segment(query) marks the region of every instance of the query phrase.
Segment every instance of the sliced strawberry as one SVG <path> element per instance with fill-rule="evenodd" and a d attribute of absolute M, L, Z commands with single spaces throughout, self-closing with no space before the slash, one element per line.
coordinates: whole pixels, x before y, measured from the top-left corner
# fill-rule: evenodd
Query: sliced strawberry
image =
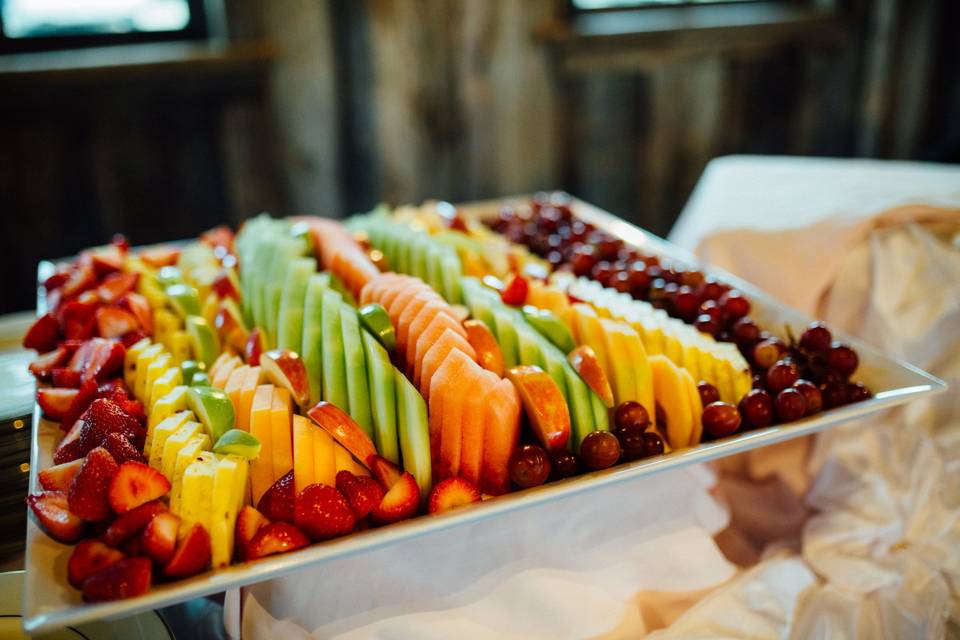
<path fill-rule="evenodd" d="M 103 279 L 119 272 L 123 269 L 125 256 L 112 245 L 111 247 L 89 252 L 91 263 L 97 278 Z"/>
<path fill-rule="evenodd" d="M 173 578 L 180 578 L 190 576 L 201 572 L 208 566 L 211 558 L 211 543 L 209 533 L 200 523 L 195 523 L 181 540 L 170 560 L 164 568 L 164 575 Z"/>
<path fill-rule="evenodd" d="M 164 504 L 159 500 L 146 503 L 121 515 L 109 525 L 102 537 L 103 542 L 113 547 L 118 547 L 140 533 L 155 516 L 166 511 Z"/>
<path fill-rule="evenodd" d="M 97 288 L 97 293 L 102 303 L 109 305 L 118 301 L 129 292 L 135 290 L 139 280 L 139 273 L 134 272 L 122 273 L 124 272 L 111 273 Z"/>
<path fill-rule="evenodd" d="M 120 339 L 121 344 L 126 348 L 129 348 L 141 340 L 150 336 L 150 334 L 142 329 L 137 329 L 123 335 Z"/>
<path fill-rule="evenodd" d="M 387 492 L 394 484 L 399 481 L 402 475 L 402 471 L 396 464 L 381 456 L 377 455 L 371 457 L 369 461 L 369 467 L 373 475 Z"/>
<path fill-rule="evenodd" d="M 93 337 L 96 329 L 96 322 L 95 317 L 96 305 L 85 302 L 78 299 L 71 299 L 63 303 L 57 310 L 60 330 L 67 339 L 85 340 Z"/>
<path fill-rule="evenodd" d="M 357 476 L 347 470 L 340 470 L 336 476 L 336 487 L 347 499 L 355 515 L 358 520 L 365 518 L 381 501 L 385 492 L 378 482 L 369 476 Z"/>
<path fill-rule="evenodd" d="M 114 458 L 117 463 L 121 465 L 126 462 L 132 462 L 145 463 L 146 461 L 140 452 L 124 435 L 117 433 L 111 433 L 106 436 L 101 444 Z"/>
<path fill-rule="evenodd" d="M 152 334 L 153 330 L 153 313 L 148 301 L 144 296 L 132 291 L 124 295 L 118 302 L 119 307 L 128 311 L 136 317 L 141 328 L 148 334 Z"/>
<path fill-rule="evenodd" d="M 91 379 L 81 383 L 78 393 L 72 402 L 61 421 L 61 428 L 68 431 L 71 430 L 79 417 L 84 414 L 90 405 L 98 396 L 98 387 L 95 380 Z"/>
<path fill-rule="evenodd" d="M 52 370 L 51 383 L 56 387 L 62 387 L 74 389 L 78 389 L 82 382 L 80 373 L 72 369 L 65 367 L 59 367 Z"/>
<path fill-rule="evenodd" d="M 393 523 L 411 517 L 416 514 L 420 503 L 420 491 L 415 479 L 409 472 L 404 471 L 400 478 L 386 493 L 380 503 L 372 512 L 372 516 L 375 521 L 382 524 Z"/>
<path fill-rule="evenodd" d="M 145 503 L 159 498 L 167 494 L 171 487 L 170 481 L 158 470 L 140 462 L 125 462 L 120 465 L 109 486 L 108 500 L 115 513 L 122 514 Z"/>
<path fill-rule="evenodd" d="M 457 476 L 446 479 L 434 486 L 429 496 L 428 513 L 441 513 L 470 503 L 481 502 L 481 493 L 475 484 L 464 478 Z"/>
<path fill-rule="evenodd" d="M 53 387 L 45 387 L 37 390 L 37 401 L 45 417 L 52 420 L 58 421 L 62 419 L 78 393 L 77 389 Z"/>
<path fill-rule="evenodd" d="M 101 447 L 97 447 L 88 453 L 68 492 L 68 504 L 71 511 L 80 518 L 93 522 L 104 521 L 112 515 L 108 498 L 108 490 L 114 476 L 117 472 L 118 466 L 109 453 Z"/>
<path fill-rule="evenodd" d="M 115 233 L 111 240 L 111 244 L 124 257 L 129 253 L 131 246 L 128 239 L 121 233 Z"/>
<path fill-rule="evenodd" d="M 83 344 L 73 355 L 69 364 L 70 368 L 81 372 L 82 380 L 93 378 L 99 381 L 103 381 L 113 377 L 122 368 L 125 354 L 125 347 L 119 342 L 102 338 L 92 338 Z"/>
<path fill-rule="evenodd" d="M 176 548 L 177 536 L 181 521 L 180 517 L 170 512 L 164 512 L 156 515 L 146 526 L 141 536 L 141 549 L 159 565 L 164 565 L 170 561 Z"/>
<path fill-rule="evenodd" d="M 152 576 L 152 564 L 149 558 L 139 557 L 121 559 L 89 577 L 83 584 L 82 593 L 85 601 L 92 602 L 116 600 L 139 596 L 150 590 Z"/>
<path fill-rule="evenodd" d="M 269 524 L 269 520 L 262 515 L 258 510 L 253 507 L 248 505 L 242 509 L 237 518 L 235 530 L 235 538 L 236 554 L 239 560 L 244 560 L 248 558 L 248 548 L 250 543 L 259 530 L 264 526 Z"/>
<path fill-rule="evenodd" d="M 148 265 L 158 269 L 162 267 L 175 265 L 180 254 L 180 249 L 173 247 L 162 245 L 143 249 L 139 253 L 139 258 Z"/>
<path fill-rule="evenodd" d="M 125 437 L 139 449 L 142 445 L 145 434 L 139 422 L 130 416 L 116 403 L 105 398 L 98 398 L 91 403 L 78 422 L 83 422 L 86 426 L 81 433 L 81 450 L 84 456 L 87 451 L 102 445 L 106 436 L 113 432 Z"/>
<path fill-rule="evenodd" d="M 68 544 L 74 543 L 84 535 L 85 522 L 69 510 L 67 494 L 61 491 L 48 491 L 37 494 L 32 494 L 27 497 L 27 502 L 40 525 L 50 537 L 57 541 Z"/>
<path fill-rule="evenodd" d="M 36 350 L 40 353 L 46 353 L 56 348 L 60 333 L 60 326 L 55 316 L 51 313 L 46 313 L 35 320 L 24 336 L 22 343 L 24 348 Z"/>
<path fill-rule="evenodd" d="M 60 290 L 64 298 L 69 298 L 77 295 L 95 286 L 97 281 L 96 274 L 92 261 L 89 257 L 81 256 L 76 265 L 69 278 L 63 285 Z"/>
<path fill-rule="evenodd" d="M 249 543 L 247 553 L 247 560 L 254 560 L 271 555 L 293 551 L 307 546 L 310 541 L 304 533 L 294 525 L 284 522 L 268 523 L 260 529 Z"/>
<path fill-rule="evenodd" d="M 67 347 L 60 345 L 55 349 L 35 359 L 29 366 L 29 370 L 36 379 L 45 382 L 51 382 L 53 371 L 63 366 L 68 360 L 70 353 Z"/>
<path fill-rule="evenodd" d="M 43 285 L 47 292 L 50 292 L 63 286 L 69 279 L 71 275 L 69 268 L 63 268 L 58 270 L 44 281 Z"/>
<path fill-rule="evenodd" d="M 49 467 L 38 472 L 38 479 L 42 487 L 48 491 L 68 491 L 75 477 L 79 471 L 83 463 L 83 459 L 78 459 L 73 461 Z"/>
<path fill-rule="evenodd" d="M 79 542 L 74 548 L 68 561 L 67 573 L 69 582 L 75 589 L 81 589 L 87 579 L 105 568 L 123 559 L 125 555 L 120 551 L 116 550 L 97 540 L 87 539 Z"/>
<path fill-rule="evenodd" d="M 102 338 L 119 338 L 128 333 L 137 330 L 140 326 L 135 316 L 126 310 L 115 307 L 99 307 L 96 312 L 96 318 L 98 333 Z"/>
<path fill-rule="evenodd" d="M 257 505 L 257 510 L 267 518 L 274 521 L 294 522 L 295 500 L 294 475 L 292 469 L 272 485 L 261 497 Z"/>
<path fill-rule="evenodd" d="M 321 484 L 312 484 L 305 487 L 296 497 L 294 523 L 313 540 L 318 541 L 340 536 L 352 532 L 356 524 L 356 518 L 352 509 L 346 498 L 336 488 Z"/>
<path fill-rule="evenodd" d="M 85 428 L 89 428 L 83 423 L 75 423 L 74 426 L 70 429 L 58 445 L 53 457 L 53 464 L 58 465 L 73 461 L 84 457 L 85 453 L 82 449 L 81 436 Z M 61 426 L 65 423 L 61 422 Z"/>

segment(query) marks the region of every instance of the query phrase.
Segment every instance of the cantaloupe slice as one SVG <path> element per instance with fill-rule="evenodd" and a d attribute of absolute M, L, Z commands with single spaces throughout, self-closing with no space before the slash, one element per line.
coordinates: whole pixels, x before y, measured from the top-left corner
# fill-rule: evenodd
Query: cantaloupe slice
<path fill-rule="evenodd" d="M 388 309 L 388 314 L 395 328 L 398 326 L 399 318 L 405 308 L 416 296 L 425 291 L 430 291 L 429 286 L 417 279 L 412 282 L 408 283 L 400 293 L 393 298 Z"/>
<path fill-rule="evenodd" d="M 236 427 L 243 430 L 249 431 L 250 419 L 250 410 L 257 387 L 265 380 L 260 366 L 248 368 L 245 374 L 242 386 L 240 390 L 239 409 L 236 413 Z"/>
<path fill-rule="evenodd" d="M 379 301 L 386 287 L 390 285 L 398 279 L 402 277 L 401 275 L 393 272 L 384 273 L 373 279 L 365 285 L 361 291 L 359 299 L 361 305 Z"/>
<path fill-rule="evenodd" d="M 443 333 L 448 331 L 454 334 L 459 340 L 462 351 L 472 359 L 476 361 L 476 352 L 466 339 L 460 335 L 456 328 L 461 326 L 444 313 L 438 313 L 433 320 L 418 337 L 413 357 L 409 362 L 413 368 L 413 381 L 418 387 L 422 377 L 422 364 L 428 351 L 437 341 Z"/>
<path fill-rule="evenodd" d="M 233 356 L 229 351 L 222 351 L 216 358 L 207 371 L 209 379 L 212 381 L 217 375 L 221 366 Z"/>
<path fill-rule="evenodd" d="M 397 353 L 406 353 L 406 342 L 410 326 L 414 320 L 426 304 L 432 300 L 443 300 L 434 290 L 424 290 L 419 293 L 408 303 L 399 317 L 395 326 L 396 330 Z"/>
<path fill-rule="evenodd" d="M 393 301 L 414 279 L 408 276 L 400 276 L 391 282 L 385 285 L 381 291 L 378 302 L 388 311 Z"/>
<path fill-rule="evenodd" d="M 272 403 L 274 389 L 273 385 L 264 384 L 256 387 L 251 404 L 249 428 L 251 434 L 260 441 L 261 448 L 259 456 L 250 461 L 250 470 L 251 497 L 254 504 L 258 503 L 260 498 L 274 482 L 274 475 L 272 453 L 272 427 L 271 423 Z"/>
<path fill-rule="evenodd" d="M 673 449 L 685 447 L 690 441 L 693 430 L 691 404 L 685 384 L 678 369 L 669 358 L 663 355 L 649 356 L 652 372 L 656 402 L 662 407 L 667 423 L 666 434 L 668 442 Z"/>
<path fill-rule="evenodd" d="M 515 449 L 519 440 L 520 430 L 520 400 L 516 387 L 508 380 L 502 379 L 484 396 L 482 403 L 484 411 L 484 433 L 483 456 L 481 464 L 481 481 L 480 486 L 483 493 L 494 495 L 501 495 L 510 491 L 510 481 L 508 465 L 510 457 Z"/>
<path fill-rule="evenodd" d="M 240 411 L 240 407 L 241 391 L 245 383 L 246 375 L 250 368 L 248 365 L 241 365 L 232 371 L 224 387 L 224 392 L 226 393 L 234 407 L 235 416 L 239 419 Z"/>
<path fill-rule="evenodd" d="M 445 326 L 443 331 L 440 335 L 432 344 L 422 358 L 417 361 L 413 382 L 420 390 L 424 398 L 429 401 L 429 392 L 432 378 L 439 367 L 452 349 L 458 348 L 469 356 L 473 350 L 471 345 L 456 333 Z"/>
<path fill-rule="evenodd" d="M 295 414 L 292 419 L 294 472 L 295 490 L 298 494 L 304 487 L 315 483 L 314 450 L 314 440 L 313 431 L 319 429 L 310 419 Z"/>
<path fill-rule="evenodd" d="M 453 315 L 449 306 L 443 301 L 430 301 L 423 307 L 408 329 L 404 363 L 411 366 L 409 371 L 413 372 L 414 365 L 417 361 L 416 352 L 420 337 L 439 314 L 449 319 L 449 327 L 466 339 L 466 332 Z"/>
<path fill-rule="evenodd" d="M 211 377 L 211 382 L 212 386 L 222 389 L 224 389 L 230 376 L 235 369 L 243 365 L 242 360 L 236 356 L 232 356 L 222 363 L 218 370 Z"/>
<path fill-rule="evenodd" d="M 335 478 L 337 472 L 335 450 L 336 443 L 330 434 L 321 428 L 315 427 L 312 432 L 313 438 L 313 458 L 314 470 L 313 481 L 333 487 L 337 484 Z"/>
<path fill-rule="evenodd" d="M 271 443 L 273 478 L 274 482 L 293 468 L 292 418 L 291 409 L 291 399 L 290 392 L 284 388 L 274 387 L 271 403 Z"/>
<path fill-rule="evenodd" d="M 468 356 L 458 349 L 452 349 L 432 378 L 431 383 L 428 420 L 430 428 L 431 454 L 434 469 L 433 477 L 434 483 L 458 473 L 460 461 L 462 403 L 461 398 L 463 390 L 462 377 L 470 365 L 475 363 Z"/>
<path fill-rule="evenodd" d="M 472 366 L 468 366 L 462 382 L 464 392 L 461 397 L 462 409 L 460 466 L 459 475 L 479 486 L 481 479 L 481 472 L 485 434 L 485 418 L 483 402 L 488 393 L 498 385 L 500 378 L 473 362 Z"/>

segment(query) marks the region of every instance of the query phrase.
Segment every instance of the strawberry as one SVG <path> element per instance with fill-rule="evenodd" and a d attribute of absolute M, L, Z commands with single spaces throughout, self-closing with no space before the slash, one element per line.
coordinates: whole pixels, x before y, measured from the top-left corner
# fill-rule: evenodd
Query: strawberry
<path fill-rule="evenodd" d="M 141 328 L 148 334 L 152 333 L 153 329 L 153 313 L 148 301 L 144 296 L 133 291 L 129 291 L 118 302 L 119 307 L 128 311 L 136 317 Z"/>
<path fill-rule="evenodd" d="M 119 342 L 102 338 L 92 338 L 77 349 L 70 361 L 69 367 L 81 372 L 83 381 L 93 378 L 101 382 L 113 377 L 119 372 L 123 365 L 125 353 L 125 347 Z"/>
<path fill-rule="evenodd" d="M 141 536 L 141 549 L 159 565 L 163 565 L 170 561 L 176 548 L 177 536 L 181 520 L 179 516 L 167 511 L 157 514 L 146 526 Z"/>
<path fill-rule="evenodd" d="M 74 389 L 78 389 L 82 382 L 80 372 L 64 367 L 59 367 L 52 370 L 51 381 L 55 387 L 62 387 Z"/>
<path fill-rule="evenodd" d="M 98 335 L 104 338 L 120 338 L 125 334 L 141 328 L 136 317 L 128 311 L 115 307 L 101 307 L 96 310 L 95 314 L 97 325 Z"/>
<path fill-rule="evenodd" d="M 294 522 L 295 500 L 294 477 L 292 469 L 272 485 L 261 497 L 257 505 L 257 510 L 267 518 L 274 521 Z"/>
<path fill-rule="evenodd" d="M 76 423 L 68 432 L 58 445 L 52 460 L 55 465 L 59 465 L 85 457 L 86 452 L 82 450 L 80 437 L 83 431 L 86 427 L 85 423 Z M 63 422 L 60 423 L 62 428 Z"/>
<path fill-rule="evenodd" d="M 180 249 L 164 245 L 158 245 L 153 247 L 147 248 L 140 250 L 139 255 L 140 259 L 148 265 L 158 269 L 162 267 L 175 265 L 180 254 Z"/>
<path fill-rule="evenodd" d="M 268 523 L 260 529 L 249 543 L 246 559 L 253 560 L 275 554 L 293 551 L 307 546 L 310 541 L 304 533 L 294 525 L 284 522 Z"/>
<path fill-rule="evenodd" d="M 129 348 L 144 338 L 150 337 L 150 333 L 141 329 L 137 329 L 123 335 L 120 339 L 121 344 L 126 348 Z"/>
<path fill-rule="evenodd" d="M 111 245 L 116 248 L 120 255 L 125 257 L 129 252 L 131 247 L 128 239 L 121 233 L 115 233 L 111 240 Z"/>
<path fill-rule="evenodd" d="M 62 491 L 46 491 L 41 493 L 29 495 L 26 500 L 38 522 L 50 537 L 61 543 L 72 544 L 81 538 L 84 534 L 85 522 L 69 510 L 67 494 Z"/>
<path fill-rule="evenodd" d="M 356 517 L 347 500 L 336 488 L 321 484 L 311 484 L 306 487 L 296 496 L 294 520 L 296 525 L 314 541 L 329 539 L 350 533 L 356 525 Z"/>
<path fill-rule="evenodd" d="M 79 471 L 83 463 L 83 458 L 49 467 L 38 472 L 38 480 L 43 488 L 48 491 L 68 491 L 71 485 L 73 480 Z"/>
<path fill-rule="evenodd" d="M 89 257 L 95 273 L 98 279 L 103 279 L 115 274 L 123 269 L 124 263 L 124 256 L 115 246 L 110 247 L 88 252 Z"/>
<path fill-rule="evenodd" d="M 402 476 L 402 471 L 396 464 L 381 456 L 377 455 L 371 457 L 369 461 L 369 467 L 373 475 L 381 485 L 385 491 L 389 490 Z"/>
<path fill-rule="evenodd" d="M 61 367 L 65 364 L 69 357 L 70 353 L 67 347 L 60 345 L 55 349 L 46 354 L 35 359 L 29 366 L 29 371 L 38 380 L 45 382 L 49 382 L 52 378 L 53 371 Z"/>
<path fill-rule="evenodd" d="M 269 524 L 269 520 L 262 515 L 258 510 L 251 506 L 245 506 L 238 515 L 235 530 L 236 554 L 239 560 L 245 560 L 248 556 L 248 550 L 249 544 L 260 529 L 265 525 Z"/>
<path fill-rule="evenodd" d="M 89 256 L 82 256 L 77 261 L 69 277 L 60 289 L 64 298 L 69 298 L 77 295 L 96 285 L 97 280 L 95 270 Z"/>
<path fill-rule="evenodd" d="M 70 510 L 76 515 L 85 520 L 95 522 L 106 520 L 111 514 L 110 505 L 108 501 L 108 488 L 118 468 L 116 463 L 110 454 L 103 448 L 97 447 L 90 451 L 87 455 L 68 492 L 68 503 Z"/>
<path fill-rule="evenodd" d="M 143 456 L 138 450 L 124 435 L 117 433 L 111 433 L 106 436 L 101 444 L 114 458 L 119 465 L 129 461 L 141 463 L 146 462 Z"/>
<path fill-rule="evenodd" d="M 95 380 L 91 379 L 81 383 L 78 393 L 65 413 L 60 424 L 61 429 L 68 431 L 72 429 L 77 420 L 85 413 L 90 405 L 98 394 L 98 388 Z"/>
<path fill-rule="evenodd" d="M 199 238 L 200 242 L 204 243 L 215 249 L 219 247 L 223 247 L 229 251 L 233 245 L 234 235 L 231 229 L 225 225 L 219 225 L 202 233 Z"/>
<path fill-rule="evenodd" d="M 137 447 L 141 446 L 144 435 L 141 427 L 137 420 L 127 415 L 117 403 L 104 398 L 98 398 L 91 403 L 80 419 L 87 427 L 81 432 L 81 451 L 85 452 L 95 447 L 101 446 L 106 436 L 111 433 L 117 433 L 125 437 Z"/>
<path fill-rule="evenodd" d="M 441 513 L 468 504 L 481 501 L 481 495 L 477 486 L 465 478 L 455 476 L 446 479 L 434 486 L 429 496 L 428 513 Z"/>
<path fill-rule="evenodd" d="M 122 514 L 145 503 L 159 498 L 167 494 L 171 487 L 170 481 L 160 471 L 140 462 L 125 462 L 119 466 L 109 485 L 108 494 L 109 504 L 117 514 Z"/>
<path fill-rule="evenodd" d="M 89 577 L 83 584 L 82 593 L 85 601 L 93 602 L 123 599 L 142 595 L 149 590 L 152 578 L 152 564 L 149 558 L 137 557 L 121 559 Z"/>
<path fill-rule="evenodd" d="M 415 479 L 409 472 L 404 471 L 400 478 L 386 493 L 381 501 L 372 512 L 372 516 L 375 521 L 382 524 L 388 524 L 411 517 L 416 514 L 420 503 L 420 491 Z"/>
<path fill-rule="evenodd" d="M 50 292 L 61 287 L 69 280 L 71 273 L 69 269 L 62 268 L 58 268 L 58 270 L 44 281 L 43 285 L 46 291 Z"/>
<path fill-rule="evenodd" d="M 144 504 L 123 514 L 111 523 L 102 536 L 102 541 L 113 547 L 118 547 L 141 532 L 155 516 L 166 511 L 164 504 L 160 501 L 153 501 Z"/>
<path fill-rule="evenodd" d="M 341 470 L 336 475 L 336 488 L 345 496 L 358 521 L 364 518 L 381 502 L 384 495 L 384 489 L 372 478 L 368 476 L 357 476 L 346 470 Z"/>
<path fill-rule="evenodd" d="M 86 340 L 94 336 L 96 325 L 95 317 L 96 305 L 79 299 L 71 299 L 60 305 L 57 310 L 57 315 L 61 332 L 68 339 Z"/>
<path fill-rule="evenodd" d="M 97 289 L 97 293 L 101 302 L 105 304 L 110 305 L 115 303 L 128 293 L 135 290 L 139 280 L 139 273 L 133 272 L 124 273 L 122 272 L 115 272 L 106 277 Z"/>
<path fill-rule="evenodd" d="M 195 523 L 190 529 L 177 546 L 170 560 L 165 566 L 163 571 L 165 576 L 173 578 L 181 578 L 196 574 L 204 570 L 209 564 L 211 557 L 211 543 L 209 533 L 200 523 Z"/>
<path fill-rule="evenodd" d="M 32 349 L 42 353 L 48 352 L 56 348 L 60 330 L 59 324 L 55 316 L 51 313 L 46 313 L 35 320 L 24 336 L 22 344 L 25 349 Z"/>
<path fill-rule="evenodd" d="M 76 389 L 53 387 L 45 387 L 37 390 L 37 401 L 45 417 L 52 420 L 58 421 L 62 419 L 78 393 Z"/>
<path fill-rule="evenodd" d="M 123 559 L 125 555 L 121 552 L 106 545 L 98 540 L 88 539 L 79 542 L 74 548 L 68 561 L 67 573 L 69 582 L 75 589 L 81 589 L 86 579 L 107 567 Z"/>

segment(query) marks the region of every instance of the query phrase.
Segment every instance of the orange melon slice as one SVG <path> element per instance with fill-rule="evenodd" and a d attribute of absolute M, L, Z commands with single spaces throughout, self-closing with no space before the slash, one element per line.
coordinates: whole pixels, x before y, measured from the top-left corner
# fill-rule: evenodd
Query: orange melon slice
<path fill-rule="evenodd" d="M 402 312 L 411 301 L 420 293 L 431 289 L 418 279 L 406 285 L 402 291 L 394 297 L 387 309 L 389 317 L 395 328 L 397 327 L 399 318 Z"/>
<path fill-rule="evenodd" d="M 482 401 L 484 412 L 484 437 L 480 487 L 483 493 L 494 495 L 501 495 L 510 491 L 509 460 L 519 440 L 520 430 L 520 400 L 517 390 L 509 380 L 502 379 L 485 395 Z"/>
<path fill-rule="evenodd" d="M 271 419 L 272 403 L 274 387 L 268 384 L 256 386 L 251 405 L 250 416 L 250 433 L 260 441 L 261 449 L 259 456 L 250 461 L 249 471 L 250 475 L 251 495 L 253 504 L 257 504 L 263 494 L 273 484 L 274 480 L 272 453 L 272 430 Z"/>
<path fill-rule="evenodd" d="M 271 401 L 271 445 L 274 482 L 293 468 L 292 417 L 290 392 L 283 388 L 275 387 Z"/>
<path fill-rule="evenodd" d="M 485 429 L 484 401 L 486 395 L 498 385 L 501 378 L 482 368 L 479 364 L 473 362 L 467 369 L 462 381 L 464 392 L 461 397 L 462 408 L 460 460 L 459 475 L 480 487 Z"/>
<path fill-rule="evenodd" d="M 419 338 L 413 363 L 414 369 L 413 381 L 415 386 L 426 389 L 427 393 L 423 396 L 428 399 L 430 379 L 443 359 L 443 355 L 437 354 L 430 370 L 425 373 L 424 365 L 429 352 L 441 339 L 446 333 L 451 335 L 444 340 L 450 343 L 450 347 L 440 350 L 448 352 L 453 348 L 458 348 L 472 359 L 476 361 L 476 354 L 471 345 L 451 328 L 451 320 L 444 314 L 438 314 Z"/>
<path fill-rule="evenodd" d="M 238 420 L 240 413 L 240 405 L 241 391 L 245 381 L 247 373 L 251 368 L 247 365 L 243 365 L 234 369 L 228 379 L 224 387 L 225 392 L 233 404 L 235 415 Z"/>
<path fill-rule="evenodd" d="M 462 396 L 466 391 L 461 379 L 471 364 L 475 364 L 468 356 L 458 349 L 454 349 L 447 356 L 443 363 L 437 370 L 431 382 L 429 409 L 430 438 L 435 482 L 458 473 L 460 462 L 462 403 Z"/>
<path fill-rule="evenodd" d="M 414 320 L 428 302 L 443 299 L 434 291 L 430 289 L 422 291 L 418 294 L 408 303 L 399 317 L 395 325 L 396 331 L 397 353 L 406 353 L 406 342 L 410 326 Z"/>
<path fill-rule="evenodd" d="M 438 315 L 445 318 L 444 322 L 452 330 L 466 340 L 466 332 L 453 314 L 452 309 L 443 301 L 433 301 L 426 304 L 418 316 L 411 324 L 408 330 L 405 362 L 409 365 L 412 371 L 416 363 L 420 361 L 417 355 L 417 347 L 420 343 L 420 339 L 428 328 L 434 321 Z M 429 348 L 430 344 L 426 343 L 425 347 Z"/>

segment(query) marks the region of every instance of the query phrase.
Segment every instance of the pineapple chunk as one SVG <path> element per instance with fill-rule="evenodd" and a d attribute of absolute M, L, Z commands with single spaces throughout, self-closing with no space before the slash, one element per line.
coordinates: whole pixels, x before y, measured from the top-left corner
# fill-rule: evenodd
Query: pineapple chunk
<path fill-rule="evenodd" d="M 175 361 L 178 365 L 187 360 L 191 359 L 192 355 L 189 336 L 185 330 L 177 330 L 171 334 L 169 342 L 170 351 Z"/>
<path fill-rule="evenodd" d="M 181 522 L 180 532 L 186 533 L 196 522 L 201 524 L 210 532 L 211 512 L 213 505 L 214 480 L 216 475 L 216 456 L 211 452 L 202 452 L 187 466 L 183 474 L 179 507 Z"/>
<path fill-rule="evenodd" d="M 172 435 L 185 423 L 189 420 L 193 420 L 194 416 L 192 412 L 188 411 L 182 411 L 165 419 L 155 426 L 151 433 L 147 435 L 151 438 L 148 459 L 149 466 L 161 470 L 162 456 L 166 440 Z"/>
<path fill-rule="evenodd" d="M 149 431 L 164 419 L 177 412 L 186 409 L 186 393 L 187 387 L 184 385 L 177 385 L 166 394 L 156 400 L 150 410 L 148 421 L 148 439 L 149 437 Z"/>
<path fill-rule="evenodd" d="M 177 457 L 181 449 L 192 439 L 196 436 L 202 433 L 202 426 L 199 422 L 191 421 L 187 421 L 181 425 L 179 429 L 168 437 L 165 441 L 162 452 L 159 467 L 162 472 L 169 480 L 173 480 L 176 465 Z"/>
<path fill-rule="evenodd" d="M 228 566 L 233 555 L 236 518 L 245 501 L 247 492 L 248 460 L 238 456 L 229 455 L 218 457 L 213 486 L 212 506 L 209 531 L 211 538 L 212 566 L 216 568 Z"/>
<path fill-rule="evenodd" d="M 143 338 L 126 350 L 125 354 L 124 371 L 124 381 L 128 388 L 133 389 L 135 385 L 136 377 L 136 368 L 138 359 L 141 353 L 153 344 L 149 338 Z"/>
<path fill-rule="evenodd" d="M 170 367 L 159 377 L 154 382 L 149 393 L 151 410 L 156 405 L 159 400 L 163 398 L 176 387 L 182 384 L 182 373 L 179 367 Z"/>
<path fill-rule="evenodd" d="M 164 353 L 164 349 L 163 345 L 157 344 L 153 344 L 142 351 L 137 358 L 135 367 L 134 382 L 132 389 L 135 397 L 143 402 L 146 393 L 146 387 L 147 369 L 157 357 Z"/>
<path fill-rule="evenodd" d="M 157 308 L 154 312 L 154 337 L 156 341 L 164 345 L 169 350 L 171 350 L 171 345 L 170 338 L 174 332 L 182 329 L 182 324 L 178 316 L 169 309 L 161 308 Z"/>
<path fill-rule="evenodd" d="M 144 384 L 144 391 L 141 399 L 145 407 L 152 407 L 152 398 L 151 396 L 153 385 L 171 366 L 172 359 L 169 353 L 165 352 L 158 355 L 150 364 L 147 369 Z"/>
<path fill-rule="evenodd" d="M 191 438 L 177 453 L 172 477 L 170 477 L 171 482 L 170 499 L 170 508 L 172 512 L 179 514 L 182 495 L 183 476 L 187 467 L 200 456 L 203 451 L 209 450 L 211 446 L 209 436 L 202 433 Z"/>

